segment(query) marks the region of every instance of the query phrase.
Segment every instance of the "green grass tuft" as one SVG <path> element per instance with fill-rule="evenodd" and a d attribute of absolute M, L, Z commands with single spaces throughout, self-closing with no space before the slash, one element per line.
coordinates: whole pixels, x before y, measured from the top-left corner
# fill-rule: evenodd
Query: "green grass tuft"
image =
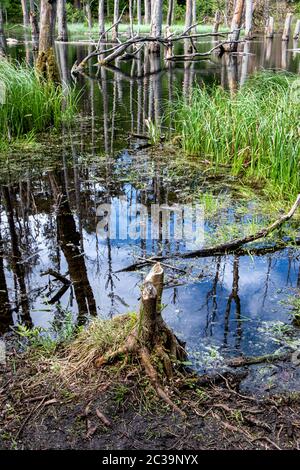
<path fill-rule="evenodd" d="M 300 188 L 300 170 L 299 166 L 300 152 L 300 130 L 299 123 L 300 109 L 298 76 L 285 73 L 262 72 L 253 76 L 234 96 L 220 87 L 216 86 L 212 88 L 200 87 L 195 88 L 189 101 L 179 97 L 171 112 L 175 130 L 180 136 L 181 145 L 186 153 L 208 159 L 218 168 L 219 165 L 229 164 L 233 175 L 243 175 L 257 179 L 267 184 L 266 189 L 276 197 L 293 198 Z"/>
<path fill-rule="evenodd" d="M 69 88 L 58 86 L 52 83 L 40 80 L 35 70 L 26 65 L 17 64 L 4 60 L 0 62 L 0 95 L 1 100 L 0 109 L 0 150 L 4 150 L 9 143 L 15 140 L 25 138 L 30 135 L 30 139 L 35 134 L 43 131 L 50 127 L 59 128 L 63 122 L 69 122 L 74 117 L 77 107 L 78 96 L 75 91 Z"/>

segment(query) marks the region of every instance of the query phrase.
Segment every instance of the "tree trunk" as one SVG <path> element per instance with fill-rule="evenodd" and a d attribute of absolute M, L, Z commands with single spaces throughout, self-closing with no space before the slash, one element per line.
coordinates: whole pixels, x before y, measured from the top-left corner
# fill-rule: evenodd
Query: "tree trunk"
<path fill-rule="evenodd" d="M 58 35 L 57 40 L 60 41 L 67 42 L 68 40 L 67 24 L 66 9 L 66 0 L 57 0 L 57 10 L 58 30 Z"/>
<path fill-rule="evenodd" d="M 273 17 L 269 17 L 266 27 L 266 38 L 272 39 L 274 36 L 274 19 Z"/>
<path fill-rule="evenodd" d="M 91 3 L 88 1 L 86 4 L 86 13 L 88 25 L 89 30 L 91 31 L 93 26 L 92 12 L 91 9 Z"/>
<path fill-rule="evenodd" d="M 98 13 L 98 14 L 99 34 L 102 35 L 105 33 L 105 23 L 104 4 L 104 0 L 99 0 Z"/>
<path fill-rule="evenodd" d="M 130 37 L 133 37 L 134 32 L 133 31 L 133 4 L 132 0 L 129 0 L 129 12 L 130 28 Z"/>
<path fill-rule="evenodd" d="M 185 22 L 185 30 L 187 30 L 192 24 L 192 20 L 193 4 L 193 0 L 186 0 L 186 5 Z"/>
<path fill-rule="evenodd" d="M 4 32 L 3 12 L 0 4 L 0 58 L 5 56 L 6 54 L 6 40 Z"/>
<path fill-rule="evenodd" d="M 35 6 L 35 2 L 34 0 L 30 0 L 30 19 L 32 35 L 33 50 L 36 51 L 38 50 L 39 36 L 39 35 L 38 14 Z"/>
<path fill-rule="evenodd" d="M 142 23 L 142 17 L 141 4 L 141 0 L 137 0 L 137 17 L 138 27 L 139 29 Z"/>
<path fill-rule="evenodd" d="M 144 19 L 144 23 L 146 24 L 150 24 L 151 22 L 151 0 L 144 0 L 144 12 L 145 10 Z"/>
<path fill-rule="evenodd" d="M 174 11 L 174 0 L 169 0 L 168 6 L 167 21 L 167 25 L 169 28 L 172 24 Z"/>
<path fill-rule="evenodd" d="M 192 24 L 196 24 L 197 20 L 197 5 L 196 0 L 192 0 Z"/>
<path fill-rule="evenodd" d="M 52 81 L 59 82 L 59 74 L 54 52 L 54 42 L 55 22 L 57 5 L 56 0 L 41 0 L 40 27 L 39 52 L 36 65 L 37 69 L 44 78 Z"/>
<path fill-rule="evenodd" d="M 218 33 L 220 22 L 221 24 L 221 15 L 220 11 L 216 11 L 214 21 L 213 28 L 213 32 L 214 34 Z"/>
<path fill-rule="evenodd" d="M 300 19 L 298 19 L 295 27 L 293 38 L 294 40 L 298 40 L 300 36 Z"/>
<path fill-rule="evenodd" d="M 156 37 L 161 37 L 162 33 L 162 7 L 163 1 L 161 0 L 153 0 L 152 7 L 152 13 L 151 18 L 152 16 L 151 25 L 151 36 Z M 157 42 L 153 42 L 150 46 L 150 51 L 153 52 L 158 53 L 160 50 L 160 44 Z"/>
<path fill-rule="evenodd" d="M 229 36 L 228 41 L 233 41 L 225 47 L 225 51 L 226 50 L 230 52 L 236 52 L 238 47 L 237 41 L 239 40 L 240 35 L 240 31 L 242 24 L 242 22 L 244 7 L 245 0 L 236 0 L 235 8 L 231 24 L 231 33 Z"/>
<path fill-rule="evenodd" d="M 292 17 L 293 17 L 292 13 L 288 13 L 286 17 L 284 28 L 282 36 L 282 40 L 284 41 L 288 41 L 290 37 L 291 29 Z"/>
<path fill-rule="evenodd" d="M 28 28 L 29 24 L 29 20 L 28 7 L 27 0 L 21 0 L 22 11 L 23 15 L 23 24 L 24 28 Z"/>
<path fill-rule="evenodd" d="M 116 23 L 119 17 L 119 0 L 114 0 L 114 10 L 113 23 Z M 118 35 L 118 25 L 115 25 L 113 29 L 112 30 L 112 39 L 113 41 L 117 41 Z"/>
<path fill-rule="evenodd" d="M 253 0 L 246 0 L 245 22 L 245 38 L 247 39 L 251 39 L 252 37 L 252 28 L 253 8 Z"/>

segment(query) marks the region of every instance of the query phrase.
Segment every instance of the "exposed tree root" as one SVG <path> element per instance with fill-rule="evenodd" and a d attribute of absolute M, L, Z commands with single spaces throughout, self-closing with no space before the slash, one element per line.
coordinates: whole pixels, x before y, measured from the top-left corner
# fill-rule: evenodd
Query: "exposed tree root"
<path fill-rule="evenodd" d="M 130 333 L 122 346 L 115 350 L 111 350 L 96 359 L 94 363 L 98 368 L 116 361 L 123 356 L 139 360 L 145 372 L 158 396 L 164 401 L 175 411 L 182 415 L 186 415 L 170 398 L 160 382 L 157 370 L 153 362 L 154 357 L 163 367 L 167 380 L 172 380 L 175 364 L 183 361 L 186 357 L 186 352 L 184 346 L 167 326 L 161 315 L 161 301 L 163 286 L 163 269 L 158 262 L 152 269 L 146 278 L 143 286 L 141 307 L 139 317 L 136 325 Z"/>

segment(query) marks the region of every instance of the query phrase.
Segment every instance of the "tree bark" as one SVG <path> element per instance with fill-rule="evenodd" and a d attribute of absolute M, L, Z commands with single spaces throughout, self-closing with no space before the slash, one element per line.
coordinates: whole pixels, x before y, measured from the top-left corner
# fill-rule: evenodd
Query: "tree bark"
<path fill-rule="evenodd" d="M 253 0 L 246 0 L 245 22 L 245 38 L 247 39 L 251 39 L 252 37 L 252 28 L 253 8 Z"/>
<path fill-rule="evenodd" d="M 151 7 L 152 8 L 152 12 L 151 17 L 152 17 L 151 24 L 151 36 L 156 37 L 161 37 L 162 33 L 162 7 L 163 1 L 161 0 L 153 0 Z M 156 53 L 160 52 L 160 44 L 157 42 L 153 42 L 150 46 L 150 51 Z"/>
<path fill-rule="evenodd" d="M 288 13 L 286 17 L 284 28 L 282 36 L 282 40 L 284 41 L 288 41 L 290 37 L 291 32 L 291 28 L 292 18 L 293 17 L 292 13 Z"/>
<path fill-rule="evenodd" d="M 151 22 L 151 0 L 144 0 L 144 12 L 145 10 L 144 19 L 144 23 L 146 24 L 150 24 Z"/>
<path fill-rule="evenodd" d="M 185 30 L 187 30 L 192 24 L 192 20 L 193 4 L 193 0 L 186 0 L 186 5 L 185 22 Z"/>
<path fill-rule="evenodd" d="M 55 23 L 57 3 L 56 0 L 41 0 L 40 27 L 39 50 L 36 67 L 39 72 L 44 78 L 55 82 L 59 82 L 59 74 L 54 51 L 54 41 Z"/>
<path fill-rule="evenodd" d="M 35 6 L 35 2 L 34 0 L 30 0 L 30 20 L 32 36 L 33 50 L 36 51 L 38 50 L 39 36 L 39 32 L 38 17 L 37 10 Z"/>
<path fill-rule="evenodd" d="M 92 27 L 93 27 L 93 23 L 91 7 L 91 4 L 88 0 L 85 6 L 86 10 L 86 13 L 88 25 L 89 30 L 91 31 Z"/>
<path fill-rule="evenodd" d="M 296 23 L 296 24 L 293 37 L 294 40 L 298 40 L 300 36 L 300 19 L 298 19 Z"/>
<path fill-rule="evenodd" d="M 169 28 L 172 24 L 174 11 L 174 0 L 169 0 L 168 6 L 167 21 L 167 25 Z"/>
<path fill-rule="evenodd" d="M 119 17 L 119 0 L 114 0 L 114 11 L 113 22 L 117 24 L 112 28 L 112 39 L 113 41 L 117 41 L 118 35 L 118 26 L 117 22 Z"/>
<path fill-rule="evenodd" d="M 231 43 L 227 45 L 228 46 L 224 49 L 230 52 L 236 52 L 238 47 L 237 41 L 239 40 L 240 35 L 240 31 L 242 24 L 242 22 L 244 7 L 245 0 L 236 0 L 235 8 L 231 24 L 231 33 L 229 36 L 228 41 L 231 41 Z"/>
<path fill-rule="evenodd" d="M 66 0 L 57 0 L 57 11 L 58 31 L 58 35 L 57 40 L 60 41 L 67 42 L 68 40 L 67 24 L 66 9 Z"/>
<path fill-rule="evenodd" d="M 23 24 L 24 28 L 28 28 L 29 24 L 29 20 L 28 7 L 27 0 L 21 0 L 22 11 L 23 15 Z"/>
<path fill-rule="evenodd" d="M 274 36 L 274 18 L 270 16 L 268 19 L 268 21 L 266 27 L 266 38 L 272 39 Z"/>
<path fill-rule="evenodd" d="M 142 23 L 142 15 L 141 4 L 141 0 L 137 0 L 136 7 L 137 5 L 137 17 L 138 27 L 139 29 Z"/>
<path fill-rule="evenodd" d="M 219 28 L 221 21 L 221 15 L 220 11 L 216 11 L 214 21 L 213 28 L 213 32 L 214 34 L 218 33 Z"/>
<path fill-rule="evenodd" d="M 105 23 L 104 4 L 104 0 L 99 0 L 98 11 L 98 16 L 99 32 L 100 36 L 104 34 L 105 32 Z"/>
<path fill-rule="evenodd" d="M 6 54 L 6 40 L 4 32 L 3 12 L 0 4 L 0 57 L 2 56 L 3 58 Z"/>

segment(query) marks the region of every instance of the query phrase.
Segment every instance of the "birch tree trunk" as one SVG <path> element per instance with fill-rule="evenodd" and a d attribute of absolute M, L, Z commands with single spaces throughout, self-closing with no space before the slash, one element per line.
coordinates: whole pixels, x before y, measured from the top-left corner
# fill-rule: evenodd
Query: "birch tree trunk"
<path fill-rule="evenodd" d="M 67 24 L 66 9 L 66 0 L 57 0 L 57 11 L 58 29 L 58 33 L 57 40 L 67 42 L 68 40 Z"/>
<path fill-rule="evenodd" d="M 38 16 L 34 0 L 30 0 L 30 19 L 32 35 L 33 50 L 36 51 L 38 50 L 39 34 Z"/>
<path fill-rule="evenodd" d="M 152 5 L 152 13 L 151 18 L 152 16 L 151 25 L 151 36 L 156 37 L 160 37 L 162 34 L 162 8 L 163 0 L 153 0 Z M 160 44 L 157 42 L 153 42 L 150 47 L 151 52 L 156 52 L 156 53 L 160 51 Z"/>
<path fill-rule="evenodd" d="M 104 6 L 104 0 L 99 0 L 98 11 L 98 17 L 99 33 L 100 35 L 104 34 L 105 30 L 105 25 Z"/>
<path fill-rule="evenodd" d="M 21 0 L 22 11 L 23 15 L 23 24 L 24 28 L 28 28 L 29 24 L 29 18 L 28 7 L 27 0 Z"/>
<path fill-rule="evenodd" d="M 221 15 L 220 11 L 216 11 L 214 20 L 213 29 L 213 33 L 216 34 L 218 32 L 220 23 L 221 23 Z"/>
<path fill-rule="evenodd" d="M 195 24 L 197 21 L 197 5 L 196 0 L 192 0 L 192 24 Z M 196 31 L 196 28 L 195 29 Z"/>
<path fill-rule="evenodd" d="M 266 27 L 266 38 L 272 39 L 274 36 L 274 19 L 273 17 L 269 17 Z"/>
<path fill-rule="evenodd" d="M 129 12 L 130 28 L 130 37 L 133 37 L 133 1 L 131 0 L 129 0 Z"/>
<path fill-rule="evenodd" d="M 113 23 L 116 23 L 119 17 L 119 0 L 114 0 L 114 10 Z M 117 40 L 118 36 L 118 25 L 115 25 L 113 29 L 112 30 L 112 40 L 115 41 Z"/>
<path fill-rule="evenodd" d="M 5 56 L 6 54 L 6 40 L 4 32 L 4 26 L 3 17 L 3 13 L 1 3 L 0 5 L 0 58 Z"/>
<path fill-rule="evenodd" d="M 295 27 L 293 38 L 294 40 L 298 40 L 300 36 L 300 19 L 298 19 Z"/>
<path fill-rule="evenodd" d="M 231 24 L 231 33 L 229 36 L 228 41 L 232 41 L 225 49 L 230 52 L 236 52 L 238 47 L 237 41 L 239 40 L 240 34 L 240 30 L 242 25 L 242 21 L 244 8 L 245 0 L 236 0 L 234 13 L 233 16 Z"/>
<path fill-rule="evenodd" d="M 54 43 L 55 23 L 57 8 L 57 4 L 56 0 L 41 0 L 40 23 L 39 51 L 36 66 L 41 75 L 46 79 L 57 82 L 59 81 L 59 74 L 54 52 Z"/>
<path fill-rule="evenodd" d="M 245 22 L 245 38 L 247 39 L 251 39 L 252 37 L 252 28 L 253 8 L 253 0 L 246 0 Z"/>

